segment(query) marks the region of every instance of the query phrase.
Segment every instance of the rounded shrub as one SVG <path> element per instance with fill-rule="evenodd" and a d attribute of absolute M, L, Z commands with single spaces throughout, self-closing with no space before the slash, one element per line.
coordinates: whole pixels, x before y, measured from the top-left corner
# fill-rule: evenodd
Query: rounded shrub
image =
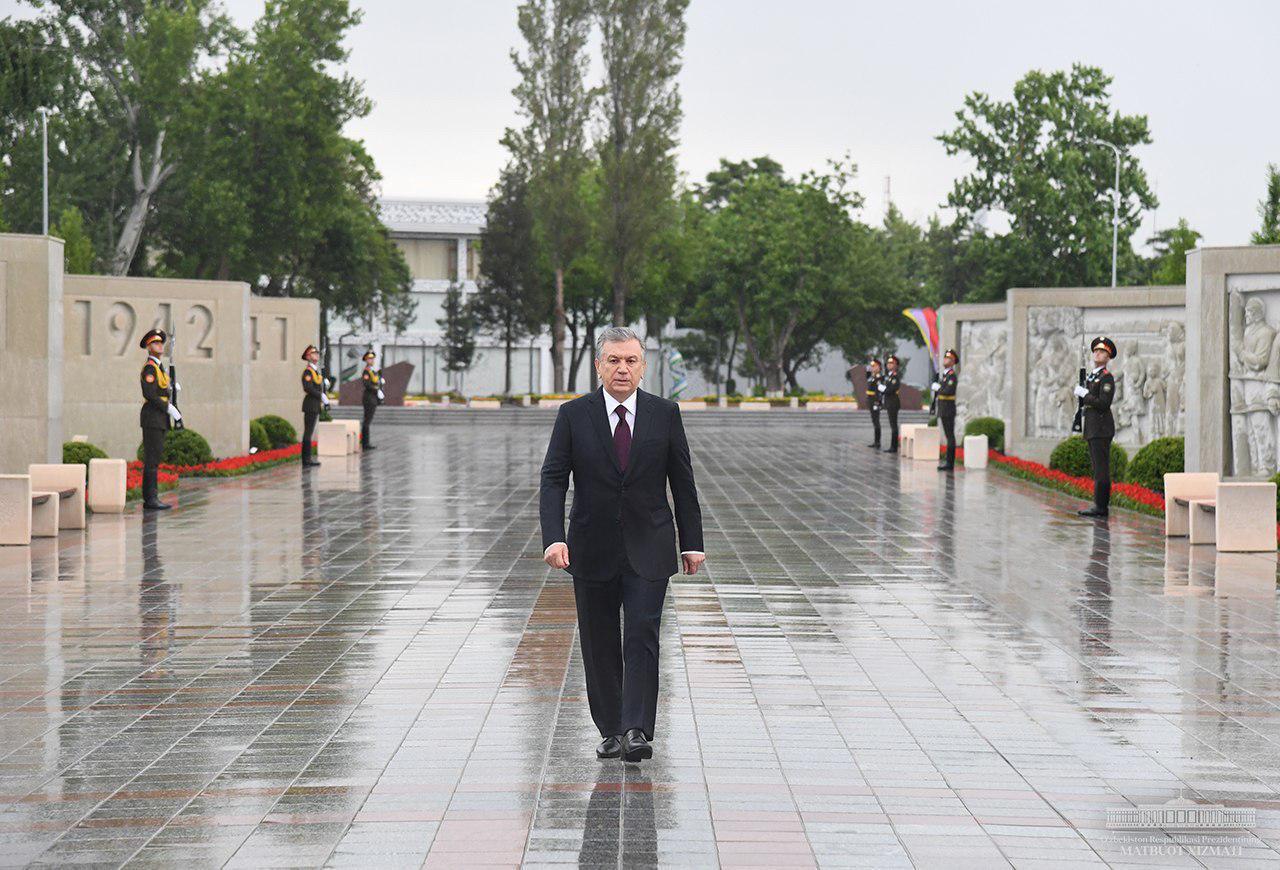
<path fill-rule="evenodd" d="M 333 418 L 329 408 L 324 408 L 320 413 L 318 417 L 318 422 L 333 422 Z"/>
<path fill-rule="evenodd" d="M 62 464 L 83 464 L 87 466 L 90 460 L 95 458 L 104 459 L 108 457 L 105 451 L 95 445 L 85 442 L 65 442 L 62 447 Z"/>
<path fill-rule="evenodd" d="M 161 460 L 163 464 L 182 466 L 197 465 L 212 462 L 214 458 L 207 440 L 197 432 L 191 429 L 179 429 L 168 431 Z M 137 452 L 137 459 L 143 459 L 143 447 L 140 443 Z"/>
<path fill-rule="evenodd" d="M 264 451 L 272 449 L 272 443 L 264 426 L 257 420 L 251 420 L 249 426 L 249 431 L 251 447 L 258 451 Z"/>
<path fill-rule="evenodd" d="M 989 448 L 1003 452 L 1004 442 L 1004 423 L 1002 419 L 991 417 L 978 417 L 973 419 L 966 421 L 963 434 L 967 436 L 972 435 L 987 435 Z"/>
<path fill-rule="evenodd" d="M 1082 436 L 1072 436 L 1057 444 L 1050 457 L 1049 467 L 1075 477 L 1092 477 L 1092 470 L 1087 443 Z M 1110 450 L 1111 481 L 1123 481 L 1129 457 L 1124 448 L 1112 442 Z"/>
<path fill-rule="evenodd" d="M 295 429 L 289 421 L 277 415 L 264 415 L 255 420 L 264 427 L 272 448 L 282 448 L 298 442 L 298 435 Z"/>
<path fill-rule="evenodd" d="M 1185 450 L 1183 437 L 1163 437 L 1155 440 L 1142 447 L 1135 455 L 1128 467 L 1126 481 L 1140 485 L 1156 492 L 1163 493 L 1164 477 L 1165 473 L 1179 473 L 1184 471 Z"/>

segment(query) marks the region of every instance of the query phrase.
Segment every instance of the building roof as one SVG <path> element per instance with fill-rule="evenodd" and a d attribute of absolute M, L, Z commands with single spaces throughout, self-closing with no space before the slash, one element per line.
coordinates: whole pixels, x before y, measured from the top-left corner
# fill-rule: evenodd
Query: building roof
<path fill-rule="evenodd" d="M 441 199 L 419 199 L 386 197 L 379 200 L 379 207 L 383 222 L 392 234 L 430 234 L 475 235 L 480 233 L 485 223 L 487 203 L 483 200 Z"/>

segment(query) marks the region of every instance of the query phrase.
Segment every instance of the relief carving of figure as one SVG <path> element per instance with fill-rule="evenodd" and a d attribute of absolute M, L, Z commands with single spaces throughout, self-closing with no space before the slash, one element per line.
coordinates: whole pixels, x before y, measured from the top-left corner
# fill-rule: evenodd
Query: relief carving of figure
<path fill-rule="evenodd" d="M 1276 441 L 1277 420 L 1280 416 L 1280 337 L 1266 319 L 1266 304 L 1260 296 L 1251 296 L 1246 300 L 1241 292 L 1235 290 L 1229 298 L 1229 318 L 1231 401 L 1234 470 L 1237 475 L 1260 476 L 1273 474 L 1277 465 Z"/>

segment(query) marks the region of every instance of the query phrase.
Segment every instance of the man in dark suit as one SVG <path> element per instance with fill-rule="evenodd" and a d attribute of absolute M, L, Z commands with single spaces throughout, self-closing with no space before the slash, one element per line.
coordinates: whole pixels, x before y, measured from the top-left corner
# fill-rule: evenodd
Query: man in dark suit
<path fill-rule="evenodd" d="M 328 382 L 320 373 L 318 366 L 320 355 L 318 349 L 313 345 L 308 345 L 301 357 L 308 363 L 302 374 L 304 427 L 301 443 L 301 464 L 304 469 L 321 465 L 312 459 L 312 445 L 316 424 L 322 411 L 329 406 L 329 398 L 327 392 Z"/>
<path fill-rule="evenodd" d="M 1094 507 L 1077 512 L 1082 516 L 1093 518 L 1104 518 L 1108 516 L 1111 485 L 1110 472 L 1110 447 L 1115 434 L 1115 424 L 1111 409 L 1115 386 L 1113 376 L 1107 369 L 1107 365 L 1117 354 L 1115 343 L 1109 337 L 1101 336 L 1092 340 L 1091 349 L 1095 366 L 1083 385 L 1075 386 L 1074 391 L 1083 408 L 1083 434 L 1088 446 L 1094 481 Z"/>
<path fill-rule="evenodd" d="M 603 388 L 560 407 L 541 472 L 540 510 L 544 559 L 550 567 L 568 570 L 573 578 L 590 713 L 603 739 L 596 751 L 599 758 L 621 757 L 633 763 L 652 756 L 658 686 L 659 626 L 668 580 L 678 571 L 676 531 L 680 540 L 679 556 L 686 574 L 696 574 L 704 559 L 701 515 L 687 442 L 677 404 L 637 389 L 645 369 L 645 345 L 631 329 L 615 327 L 604 330 L 597 341 L 596 367 Z M 571 473 L 576 487 L 567 537 L 564 514 L 566 494 Z M 666 497 L 669 482 L 674 504 L 674 520 Z"/>

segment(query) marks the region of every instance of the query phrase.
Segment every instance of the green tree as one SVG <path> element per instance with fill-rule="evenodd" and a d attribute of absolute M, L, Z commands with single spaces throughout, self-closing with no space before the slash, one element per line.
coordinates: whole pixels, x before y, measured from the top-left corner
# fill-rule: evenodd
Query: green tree
<path fill-rule="evenodd" d="M 1185 219 L 1180 219 L 1175 227 L 1157 232 L 1150 241 L 1155 253 L 1150 283 L 1158 285 L 1186 285 L 1186 254 L 1195 248 L 1198 241 L 1202 237 L 1200 233 L 1190 228 Z"/>
<path fill-rule="evenodd" d="M 1269 164 L 1267 168 L 1267 190 L 1266 195 L 1258 207 L 1261 224 L 1260 230 L 1254 233 L 1251 238 L 1252 243 L 1257 245 L 1268 244 L 1280 244 L 1280 168 L 1275 164 Z"/>
<path fill-rule="evenodd" d="M 564 349 L 566 322 L 564 280 L 566 267 L 580 251 L 589 225 L 578 190 L 587 167 L 586 128 L 596 93 L 585 85 L 588 63 L 586 48 L 591 22 L 591 0 L 526 0 L 518 9 L 518 25 L 525 42 L 525 55 L 512 51 L 511 58 L 521 79 L 513 91 L 526 124 L 522 130 L 508 130 L 503 140 L 510 153 L 529 167 L 528 193 L 534 217 L 534 229 L 554 273 L 555 291 L 552 319 L 552 355 L 554 391 L 564 391 Z"/>
<path fill-rule="evenodd" d="M 602 251 L 613 291 L 613 324 L 625 326 L 628 295 L 641 277 L 655 240 L 674 209 L 675 162 L 674 153 L 681 111 L 676 77 L 679 71 L 686 30 L 685 13 L 689 0 L 592 0 L 600 26 L 604 77 L 601 124 L 596 146 L 602 169 Z"/>
<path fill-rule="evenodd" d="M 459 384 L 462 375 L 472 367 L 475 355 L 477 326 L 475 314 L 459 283 L 452 281 L 447 290 L 443 305 L 443 316 L 436 321 L 443 334 L 444 368 L 447 373 L 459 375 Z"/>
<path fill-rule="evenodd" d="M 1130 243 L 1143 211 L 1157 204 L 1132 149 L 1151 140 L 1146 117 L 1112 112 L 1109 91 L 1112 79 L 1097 68 L 1077 64 L 1068 72 L 1030 72 L 1015 84 L 1012 101 L 998 101 L 982 93 L 969 94 L 957 115 L 958 126 L 939 137 L 949 155 L 964 155 L 976 164 L 973 172 L 957 180 L 947 200 L 966 226 L 985 210 L 998 209 L 1009 215 L 1010 233 L 1001 240 L 1003 262 L 1015 267 L 1006 279 L 1022 286 L 1068 286 L 1108 284 L 1110 276 L 1112 200 L 1115 152 L 1098 142 L 1114 144 L 1121 152 L 1119 247 L 1121 273 L 1130 277 L 1141 273 L 1141 266 Z"/>
<path fill-rule="evenodd" d="M 84 95 L 92 102 L 96 119 L 114 143 L 122 148 L 123 161 L 115 160 L 115 169 L 125 169 L 124 177 L 117 180 L 120 203 L 111 216 L 115 230 L 109 267 L 112 274 L 125 275 L 135 262 L 157 194 L 178 166 L 176 153 L 165 145 L 174 123 L 192 100 L 211 67 L 223 53 L 234 32 L 213 0 L 29 0 L 38 9 L 46 12 L 44 18 L 56 43 L 72 57 L 83 84 Z"/>
<path fill-rule="evenodd" d="M 504 346 L 504 393 L 510 396 L 512 388 L 512 356 L 515 343 L 538 330 L 546 318 L 548 303 L 545 272 L 537 258 L 539 247 L 534 237 L 534 220 L 529 201 L 528 181 L 519 163 L 511 163 L 503 172 L 489 199 L 485 226 L 481 239 L 480 279 L 477 292 L 471 301 L 479 329 L 489 330 Z M 564 276 L 560 276 L 558 291 L 562 294 Z M 563 390 L 563 379 L 557 391 Z"/>
<path fill-rule="evenodd" d="M 64 268 L 67 273 L 78 274 L 87 274 L 93 271 L 96 256 L 92 240 L 85 232 L 83 216 L 76 207 L 66 207 L 60 214 L 56 222 L 50 228 L 50 234 L 64 240 Z"/>

